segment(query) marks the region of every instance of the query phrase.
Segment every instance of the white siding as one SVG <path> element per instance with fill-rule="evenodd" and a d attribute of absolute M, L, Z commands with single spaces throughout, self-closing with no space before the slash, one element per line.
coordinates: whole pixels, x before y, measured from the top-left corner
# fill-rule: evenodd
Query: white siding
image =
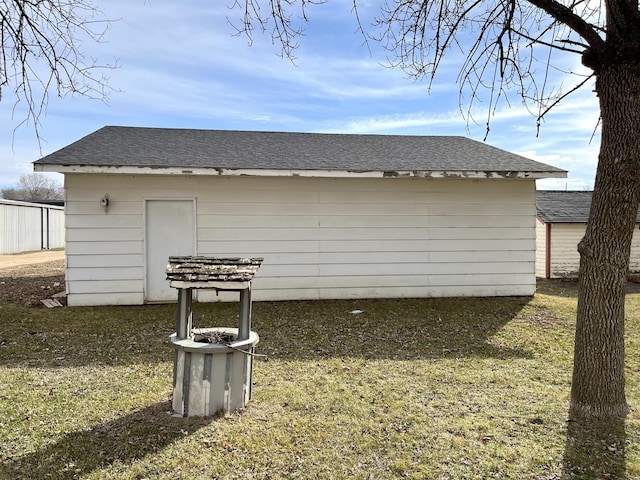
<path fill-rule="evenodd" d="M 640 273 L 640 225 L 639 223 L 634 231 L 632 241 L 630 254 L 629 273 Z"/>
<path fill-rule="evenodd" d="M 551 273 L 551 278 L 566 277 L 573 277 L 577 276 L 579 268 L 579 254 L 577 250 L 578 243 L 584 235 L 585 229 L 585 224 L 552 224 L 551 229 L 550 251 Z"/>
<path fill-rule="evenodd" d="M 258 256 L 266 258 L 254 282 L 254 300 L 390 297 L 532 295 L 535 289 L 535 185 L 533 180 L 403 179 L 349 179 L 174 176 L 142 176 L 66 174 L 67 210 L 68 304 L 143 303 L 144 274 L 143 213 L 145 198 L 194 198 L 197 202 L 197 254 L 213 256 Z M 111 201 L 106 213 L 98 200 L 106 193 Z"/>
<path fill-rule="evenodd" d="M 64 247 L 64 228 L 65 216 L 63 207 L 15 201 L 0 200 L 0 254 L 10 254 L 22 252 Z"/>
<path fill-rule="evenodd" d="M 553 223 L 551 227 L 551 278 L 574 277 L 578 276 L 580 257 L 576 247 L 585 234 L 586 225 L 581 223 Z M 640 231 L 636 227 L 632 242 L 629 269 L 630 273 L 640 273 Z M 540 266 L 536 265 L 536 272 L 538 272 Z"/>
<path fill-rule="evenodd" d="M 546 278 L 546 230 L 547 226 L 541 220 L 536 217 L 536 266 L 535 270 L 536 272 L 536 276 L 542 278 Z"/>

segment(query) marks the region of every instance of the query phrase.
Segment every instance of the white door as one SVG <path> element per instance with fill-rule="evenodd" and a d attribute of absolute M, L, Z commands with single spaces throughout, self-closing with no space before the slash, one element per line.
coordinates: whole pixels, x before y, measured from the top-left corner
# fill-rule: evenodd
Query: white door
<path fill-rule="evenodd" d="M 195 255 L 195 209 L 193 200 L 146 200 L 145 205 L 145 260 L 146 264 L 145 291 L 145 302 L 164 302 L 177 300 L 177 290 L 170 287 L 166 279 L 166 268 L 169 256 L 186 255 Z"/>

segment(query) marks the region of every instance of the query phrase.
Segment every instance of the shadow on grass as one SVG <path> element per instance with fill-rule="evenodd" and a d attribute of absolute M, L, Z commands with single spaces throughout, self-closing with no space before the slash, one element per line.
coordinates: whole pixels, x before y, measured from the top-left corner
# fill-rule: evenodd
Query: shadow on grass
<path fill-rule="evenodd" d="M 563 461 L 563 479 L 570 480 L 604 479 L 611 480 L 626 480 L 626 431 L 624 418 L 609 420 L 576 418 L 572 417 L 568 423 L 566 444 Z"/>
<path fill-rule="evenodd" d="M 537 280 L 536 293 L 567 298 L 577 298 L 578 296 L 579 284 L 576 278 L 543 279 L 539 278 Z M 633 281 L 628 281 L 626 287 L 626 294 L 636 294 L 640 293 L 640 283 Z"/>
<path fill-rule="evenodd" d="M 126 465 L 145 456 L 156 453 L 177 440 L 200 429 L 213 421 L 215 417 L 203 418 L 174 418 L 168 412 L 172 409 L 169 401 L 155 404 L 141 410 L 95 427 L 90 430 L 70 433 L 53 443 L 41 449 L 16 458 L 0 465 L 0 479 L 58 479 L 63 480 L 80 478 L 94 471 L 117 463 Z"/>
<path fill-rule="evenodd" d="M 66 367 L 80 367 L 88 365 L 126 365 L 164 362 L 172 360 L 172 352 L 168 344 L 168 338 L 175 330 L 175 305 L 120 306 L 100 307 L 74 307 L 47 309 L 22 307 L 10 304 L 0 304 L 0 317 L 4 321 L 0 335 L 0 366 L 11 368 L 38 367 L 45 368 Z"/>
<path fill-rule="evenodd" d="M 536 293 L 567 298 L 577 298 L 578 294 L 578 281 L 574 278 L 564 279 L 566 278 L 550 279 L 546 279 L 538 278 L 536 284 Z"/>
<path fill-rule="evenodd" d="M 532 353 L 522 349 L 493 344 L 491 338 L 517 316 L 531 299 L 527 297 L 497 297 L 489 298 L 408 299 L 253 302 L 253 329 L 261 336 L 257 351 L 274 358 L 305 360 L 332 357 L 359 357 L 371 359 L 410 359 L 471 357 L 528 358 Z M 0 339 L 0 365 L 12 368 L 37 367 L 78 367 L 86 365 L 120 365 L 165 362 L 173 357 L 167 339 L 175 329 L 175 305 L 165 305 L 126 307 L 80 307 L 45 310 L 0 304 L 0 314 L 10 320 Z M 203 303 L 194 305 L 194 327 L 237 326 L 238 305 L 234 303 Z"/>
<path fill-rule="evenodd" d="M 531 298 L 399 299 L 327 301 L 268 302 L 254 304 L 254 328 L 260 335 L 259 351 L 271 357 L 295 360 L 305 360 L 330 357 L 360 357 L 368 359 L 388 359 L 405 360 L 429 358 L 484 357 L 507 358 L 529 358 L 531 353 L 523 349 L 500 346 L 491 342 L 492 337 L 516 317 Z"/>

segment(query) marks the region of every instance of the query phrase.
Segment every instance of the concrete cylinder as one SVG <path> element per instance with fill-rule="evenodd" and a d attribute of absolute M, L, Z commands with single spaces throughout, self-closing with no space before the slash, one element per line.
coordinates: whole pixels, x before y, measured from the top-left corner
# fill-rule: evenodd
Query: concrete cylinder
<path fill-rule="evenodd" d="M 232 412 L 245 407 L 252 395 L 253 358 L 254 348 L 259 340 L 259 335 L 251 330 L 247 339 L 238 340 L 238 328 L 215 327 L 203 329 L 193 329 L 189 338 L 179 339 L 176 333 L 170 336 L 169 343 L 175 351 L 173 389 L 173 409 L 176 415 L 185 417 L 196 416 L 210 416 L 222 411 Z M 211 343 L 196 340 L 203 337 L 219 338 L 222 343 Z"/>

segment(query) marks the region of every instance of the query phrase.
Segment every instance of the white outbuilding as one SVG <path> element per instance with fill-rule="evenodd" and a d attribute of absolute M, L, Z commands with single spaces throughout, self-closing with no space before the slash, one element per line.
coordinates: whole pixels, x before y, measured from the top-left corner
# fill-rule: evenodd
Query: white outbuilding
<path fill-rule="evenodd" d="M 133 304 L 174 301 L 176 294 L 164 278 L 168 256 L 264 257 L 264 264 L 254 280 L 254 300 L 531 295 L 535 292 L 536 228 L 536 178 L 565 177 L 567 172 L 463 137 L 292 133 L 124 127 L 107 126 L 33 163 L 36 171 L 64 173 L 66 206 L 66 276 L 68 305 Z"/>
<path fill-rule="evenodd" d="M 0 199 L 0 254 L 10 254 L 40 250 L 60 248 L 64 248 L 64 208 L 61 202 L 55 201 L 31 202 Z"/>
<path fill-rule="evenodd" d="M 551 191 L 539 190 L 537 194 L 536 237 L 537 241 L 536 256 L 536 275 L 541 278 L 573 278 L 578 277 L 580 258 L 577 248 L 580 241 L 584 236 L 591 206 L 592 191 Z M 636 229 L 632 240 L 629 273 L 640 273 L 640 231 Z M 636 221 L 640 228 L 640 212 Z"/>

